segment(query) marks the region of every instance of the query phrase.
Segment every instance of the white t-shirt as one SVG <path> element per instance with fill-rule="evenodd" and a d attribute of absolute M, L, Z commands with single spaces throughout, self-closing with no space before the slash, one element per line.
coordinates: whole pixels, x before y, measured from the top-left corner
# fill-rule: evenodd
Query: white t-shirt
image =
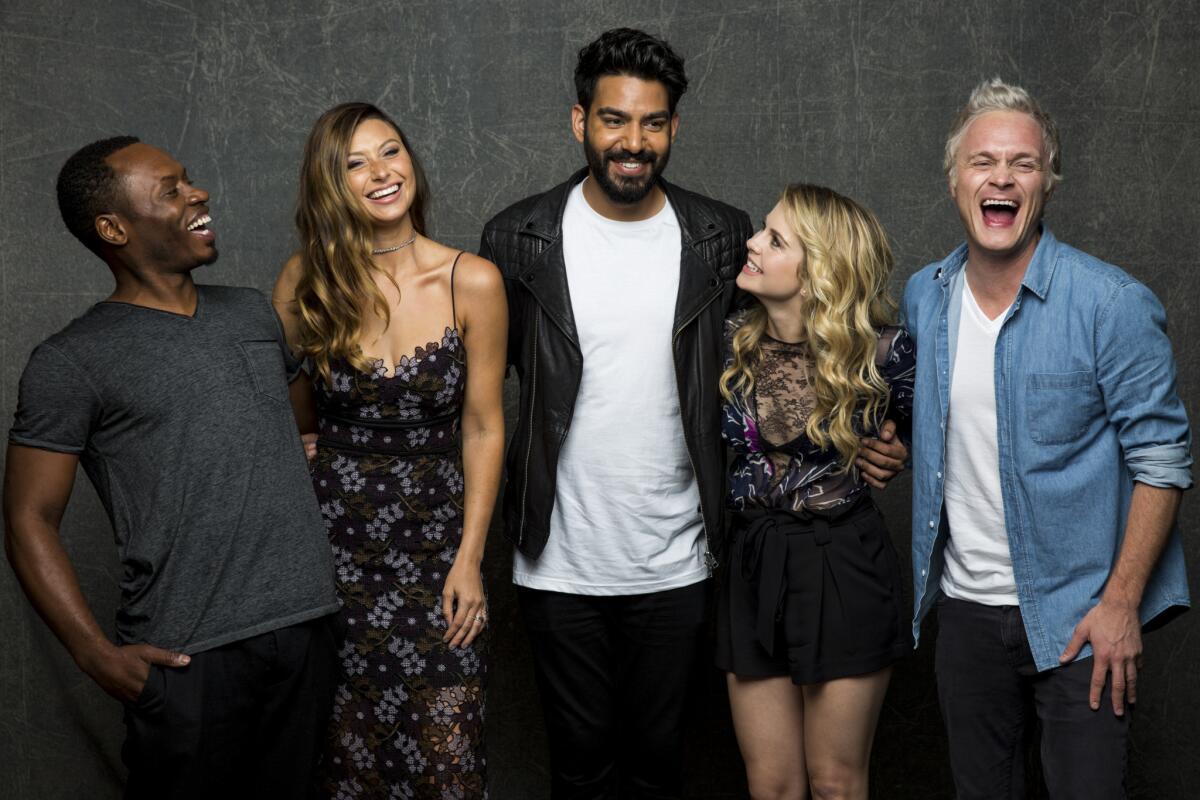
<path fill-rule="evenodd" d="M 945 549 L 945 565 L 939 586 L 950 597 L 993 606 L 1019 604 L 1006 529 L 999 470 L 994 370 L 996 340 L 1008 311 L 990 321 L 978 305 L 964 277 L 946 436 L 945 503 L 951 533 Z"/>
<path fill-rule="evenodd" d="M 580 183 L 569 195 L 563 218 L 564 260 L 583 361 L 582 377 L 568 434 L 559 457 L 555 499 L 547 545 L 536 561 L 514 552 L 514 583 L 524 587 L 583 595 L 626 595 L 663 591 L 693 584 L 707 578 L 698 485 L 685 444 L 672 353 L 672 333 L 679 279 L 681 238 L 678 222 L 669 202 L 653 218 L 632 222 L 613 221 L 598 214 L 587 203 Z"/>

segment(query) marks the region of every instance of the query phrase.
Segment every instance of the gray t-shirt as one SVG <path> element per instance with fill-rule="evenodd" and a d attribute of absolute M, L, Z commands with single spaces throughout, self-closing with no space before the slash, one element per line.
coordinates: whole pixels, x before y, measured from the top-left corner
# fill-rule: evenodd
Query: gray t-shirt
<path fill-rule="evenodd" d="M 200 285 L 194 317 L 117 302 L 101 302 L 35 349 L 23 374 L 11 443 L 78 455 L 110 518 L 123 568 L 116 634 L 121 643 L 147 643 L 192 654 L 336 611 L 331 555 L 288 397 L 288 382 L 299 370 L 284 344 L 278 318 L 262 294 L 252 289 Z"/>

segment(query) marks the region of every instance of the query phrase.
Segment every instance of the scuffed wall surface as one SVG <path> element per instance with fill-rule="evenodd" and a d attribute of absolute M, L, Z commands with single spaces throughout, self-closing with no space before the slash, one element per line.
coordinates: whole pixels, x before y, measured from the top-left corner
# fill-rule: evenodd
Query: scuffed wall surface
<path fill-rule="evenodd" d="M 1200 352 L 1194 342 L 1200 319 L 1200 195 L 1192 184 L 1200 169 L 1200 7 L 1192 0 L 1009 2 L 898 0 L 758 2 L 481 2 L 102 0 L 4 0 L 0 15 L 0 419 L 10 425 L 18 376 L 32 347 L 110 291 L 108 271 L 65 232 L 54 204 L 53 177 L 71 151 L 96 138 L 131 132 L 176 154 L 210 192 L 221 257 L 200 280 L 268 288 L 295 243 L 291 221 L 301 144 L 315 116 L 335 102 L 365 98 L 392 112 L 410 135 L 434 186 L 433 233 L 440 240 L 473 250 L 483 221 L 509 203 L 560 181 L 583 162 L 568 129 L 575 52 L 608 26 L 630 25 L 663 35 L 686 57 L 692 88 L 679 107 L 683 119 L 667 177 L 763 216 L 785 183 L 799 179 L 831 185 L 874 207 L 893 238 L 900 262 L 895 284 L 957 244 L 961 234 L 940 173 L 942 139 L 951 118 L 977 80 L 997 74 L 1033 90 L 1062 127 L 1065 178 L 1046 216 L 1059 238 L 1124 267 L 1155 290 L 1168 309 L 1182 395 L 1195 421 L 1200 390 Z M 16 800 L 120 796 L 121 709 L 79 672 L 25 601 L 9 570 L 0 568 L 0 797 Z M 1131 749 L 1131 798 L 1190 799 L 1200 781 L 1194 743 L 1200 706 L 1198 617 L 1191 613 L 1149 638 Z M 509 557 L 495 530 L 487 564 L 492 602 L 494 671 L 487 709 L 494 798 L 546 798 L 544 739 L 527 648 L 507 576 Z M 876 740 L 873 797 L 926 799 L 952 797 L 928 646 L 898 666 Z M 746 794 L 719 674 L 705 670 L 692 731 L 688 797 L 744 798 Z M 82 478 L 62 530 L 96 615 L 110 627 L 118 567 L 104 513 Z M 904 476 L 881 498 L 900 551 L 907 553 L 909 479 Z M 1186 497 L 1182 521 L 1194 586 L 1200 566 L 1196 501 Z"/>

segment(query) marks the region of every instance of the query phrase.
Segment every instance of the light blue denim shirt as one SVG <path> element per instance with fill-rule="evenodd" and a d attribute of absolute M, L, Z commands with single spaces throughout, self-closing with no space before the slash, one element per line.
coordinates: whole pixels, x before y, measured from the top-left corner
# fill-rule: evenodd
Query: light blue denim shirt
<path fill-rule="evenodd" d="M 1158 487 L 1191 487 L 1190 433 L 1186 413 L 1176 391 L 1175 367 L 1162 306 L 1151 291 L 1121 270 L 1062 243 L 1046 227 L 997 339 L 994 364 L 1000 482 L 1009 544 L 1021 612 L 1038 671 L 1054 668 L 1078 623 L 1099 598 L 1119 555 L 1134 481 Z M 913 425 L 913 504 L 914 640 L 918 638 L 920 622 L 939 594 L 948 525 L 943 506 L 945 435 L 967 248 L 964 243 L 944 260 L 925 267 L 908 281 L 903 302 L 904 322 L 918 349 Z M 1181 610 L 1190 605 L 1180 536 L 1176 527 L 1148 582 L 1139 612 L 1143 625 L 1169 609 Z"/>

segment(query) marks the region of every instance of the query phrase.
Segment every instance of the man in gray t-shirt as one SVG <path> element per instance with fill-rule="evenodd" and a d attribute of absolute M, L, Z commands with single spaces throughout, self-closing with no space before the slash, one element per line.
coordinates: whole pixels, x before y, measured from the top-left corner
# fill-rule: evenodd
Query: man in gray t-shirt
<path fill-rule="evenodd" d="M 190 271 L 217 258 L 205 192 L 191 185 L 182 167 L 168 154 L 126 136 L 90 144 L 68 159 L 58 179 L 59 206 L 70 231 L 109 265 L 117 284 L 113 294 L 36 348 L 22 376 L 16 417 L 10 433 L 5 491 L 6 551 L 28 597 L 78 663 L 105 691 L 127 704 L 128 739 L 122 753 L 130 769 L 128 796 L 211 796 L 246 793 L 256 787 L 273 796 L 303 796 L 329 709 L 337 643 L 329 615 L 336 611 L 331 558 L 289 399 L 288 382 L 298 373 L 270 304 L 257 290 L 194 285 Z M 111 520 L 122 566 L 115 644 L 104 635 L 86 605 L 57 531 L 72 488 L 77 465 L 83 466 Z"/>

